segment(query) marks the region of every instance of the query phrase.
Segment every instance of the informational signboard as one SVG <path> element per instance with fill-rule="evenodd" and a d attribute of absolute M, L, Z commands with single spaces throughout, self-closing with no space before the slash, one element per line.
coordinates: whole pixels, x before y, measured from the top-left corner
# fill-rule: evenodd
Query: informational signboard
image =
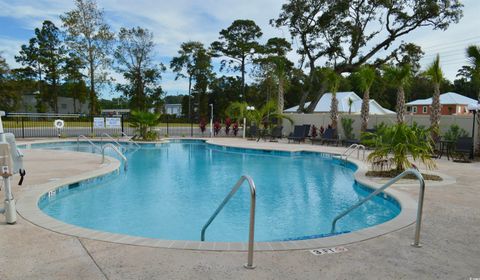
<path fill-rule="evenodd" d="M 96 128 L 105 128 L 105 121 L 103 117 L 94 117 L 93 122 L 93 127 Z"/>
<path fill-rule="evenodd" d="M 121 118 L 106 118 L 106 128 L 121 128 Z"/>

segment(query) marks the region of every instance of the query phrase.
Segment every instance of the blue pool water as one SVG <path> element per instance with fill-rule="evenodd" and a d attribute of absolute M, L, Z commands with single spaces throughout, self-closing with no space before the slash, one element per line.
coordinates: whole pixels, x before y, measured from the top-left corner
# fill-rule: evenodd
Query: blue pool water
<path fill-rule="evenodd" d="M 54 194 L 46 195 L 39 201 L 40 208 L 49 215 L 64 222 L 87 228 L 142 237 L 176 240 L 199 240 L 201 228 L 224 198 L 241 175 L 248 174 L 254 179 L 257 189 L 257 204 L 255 241 L 269 241 L 311 238 L 329 233 L 332 220 L 339 213 L 370 193 L 369 189 L 356 183 L 353 176 L 356 166 L 343 164 L 326 154 L 308 153 L 267 152 L 221 147 L 194 141 L 142 146 L 138 151 L 131 148 L 126 153 L 130 165 L 127 171 L 63 188 Z M 247 241 L 250 197 L 248 188 L 246 184 L 237 193 L 213 222 L 206 232 L 206 241 Z M 337 225 L 337 232 L 349 232 L 388 221 L 399 213 L 400 207 L 392 198 L 381 195 L 341 219 Z M 42 144 L 35 148 L 76 150 L 76 143 Z M 88 145 L 81 144 L 80 151 L 92 152 Z"/>

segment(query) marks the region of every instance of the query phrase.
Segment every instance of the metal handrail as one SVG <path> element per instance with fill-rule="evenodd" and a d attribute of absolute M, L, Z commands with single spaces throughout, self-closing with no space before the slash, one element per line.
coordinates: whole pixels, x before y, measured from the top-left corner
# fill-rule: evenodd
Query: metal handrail
<path fill-rule="evenodd" d="M 245 180 L 249 183 L 251 199 L 250 214 L 249 234 L 248 253 L 248 260 L 244 267 L 250 269 L 256 268 L 253 264 L 254 240 L 254 226 L 255 214 L 256 192 L 256 188 L 253 179 L 249 176 L 243 175 L 234 186 L 230 192 L 216 210 L 207 222 L 203 227 L 201 233 L 201 241 L 205 241 L 205 232 L 208 227 L 216 217 L 226 204 L 233 196 L 242 185 Z"/>
<path fill-rule="evenodd" d="M 126 134 L 127 133 L 121 132 L 122 137 L 123 136 L 126 136 L 128 140 L 128 141 L 133 143 L 138 147 L 140 147 L 140 145 Z"/>
<path fill-rule="evenodd" d="M 105 160 L 105 152 L 106 148 L 110 148 L 112 149 L 123 159 L 124 163 L 124 168 L 125 172 L 127 170 L 128 162 L 127 158 L 126 158 L 122 152 L 118 150 L 118 148 L 114 145 L 110 143 L 106 143 L 102 148 L 102 161 L 101 163 L 103 164 Z"/>
<path fill-rule="evenodd" d="M 420 172 L 416 169 L 411 168 L 411 169 L 406 170 L 397 176 L 386 183 L 380 188 L 379 188 L 363 199 L 340 214 L 335 217 L 332 223 L 331 232 L 332 234 L 335 230 L 336 222 L 343 217 L 364 203 L 370 200 L 379 193 L 383 191 L 407 175 L 411 174 L 415 176 L 418 180 L 420 184 L 419 198 L 417 212 L 416 227 L 415 232 L 414 243 L 412 243 L 412 246 L 417 247 L 421 247 L 419 240 L 420 240 L 421 220 L 422 220 L 423 206 L 425 187 L 424 179 Z"/>
<path fill-rule="evenodd" d="M 101 136 L 101 140 L 103 144 L 103 136 L 107 137 L 109 139 L 115 143 L 118 147 L 119 148 L 124 148 L 121 144 L 112 137 L 107 133 L 102 133 Z"/>
<path fill-rule="evenodd" d="M 341 156 L 342 159 L 344 155 L 345 157 L 345 162 L 351 154 L 356 150 L 357 152 L 357 159 L 360 159 L 360 149 L 364 150 L 363 151 L 362 160 L 366 159 L 365 158 L 365 153 L 366 149 L 364 145 L 358 144 L 353 144 L 349 146 Z"/>
<path fill-rule="evenodd" d="M 102 151 L 102 147 L 101 149 L 98 145 L 95 144 L 89 139 L 85 136 L 83 135 L 79 135 L 77 138 L 77 150 L 79 150 L 79 146 L 80 138 L 83 138 L 84 139 L 92 145 L 92 147 L 96 148 L 97 150 Z"/>

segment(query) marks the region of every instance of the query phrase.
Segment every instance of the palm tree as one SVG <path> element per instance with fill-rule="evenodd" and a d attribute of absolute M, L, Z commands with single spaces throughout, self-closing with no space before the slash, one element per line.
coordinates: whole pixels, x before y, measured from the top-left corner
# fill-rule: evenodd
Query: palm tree
<path fill-rule="evenodd" d="M 331 127 L 336 131 L 337 131 L 338 121 L 338 101 L 336 97 L 336 94 L 338 90 L 340 83 L 340 78 L 339 74 L 338 74 L 332 70 L 329 70 L 326 76 L 329 85 L 329 89 L 332 95 L 330 112 L 331 122 Z"/>
<path fill-rule="evenodd" d="M 435 168 L 436 164 L 431 157 L 433 150 L 428 132 L 429 131 L 416 125 L 410 126 L 404 123 L 400 123 L 395 125 L 380 127 L 375 133 L 371 133 L 370 138 L 365 143 L 375 147 L 373 152 L 368 157 L 368 161 L 373 162 L 380 160 L 390 159 L 396 168 L 396 175 L 402 172 L 407 168 L 414 166 L 414 161 L 419 160 L 429 169 Z"/>
<path fill-rule="evenodd" d="M 477 97 L 478 102 L 480 105 L 480 46 L 479 46 L 472 45 L 467 48 L 467 56 L 471 65 L 470 66 L 471 81 L 474 87 L 475 88 L 476 88 L 478 92 Z M 477 139 L 478 139 L 480 139 L 480 117 L 478 118 L 477 119 L 477 123 L 479 127 L 477 130 Z M 478 140 L 477 152 L 480 151 L 480 140 Z"/>
<path fill-rule="evenodd" d="M 150 129 L 154 127 L 160 122 L 160 114 L 150 113 L 151 112 L 136 111 L 132 111 L 131 116 L 130 126 L 134 128 L 139 132 L 140 136 L 143 140 L 156 140 L 157 134 Z"/>
<path fill-rule="evenodd" d="M 370 89 L 373 84 L 375 80 L 375 75 L 376 75 L 375 71 L 372 67 L 368 66 L 362 66 L 357 73 L 359 80 L 360 84 L 360 88 L 363 93 L 363 97 L 361 109 L 361 116 L 362 122 L 361 127 L 361 131 L 365 132 L 368 127 L 369 115 L 369 101 L 370 103 L 369 97 Z"/>
<path fill-rule="evenodd" d="M 253 121 L 258 126 L 264 125 L 270 123 L 274 119 L 280 120 L 285 119 L 290 120 L 288 121 L 293 122 L 291 118 L 281 112 L 277 112 L 278 108 L 276 102 L 272 100 L 268 102 L 261 108 L 256 108 L 252 110 L 247 110 L 248 104 L 245 102 L 233 102 L 227 107 L 226 111 L 226 115 L 235 120 L 239 120 L 245 118 L 249 121 Z"/>
<path fill-rule="evenodd" d="M 479 104 L 480 102 L 480 46 L 479 46 L 472 45 L 467 48 L 467 56 L 469 60 L 470 65 L 470 69 L 471 79 L 472 83 L 477 90 L 478 92 L 477 97 Z"/>
<path fill-rule="evenodd" d="M 389 84 L 397 89 L 396 109 L 397 115 L 397 123 L 405 123 L 405 94 L 404 87 L 408 85 L 410 79 L 412 74 L 411 67 L 408 63 L 400 66 L 395 67 L 391 66 L 387 66 L 383 68 L 384 72 L 384 78 L 387 82 Z"/>
<path fill-rule="evenodd" d="M 430 79 L 434 86 L 434 91 L 432 101 L 430 117 L 431 125 L 431 131 L 432 139 L 434 140 L 438 139 L 440 131 L 439 132 L 440 118 L 440 112 L 441 108 L 440 99 L 440 83 L 444 80 L 444 76 L 442 70 L 440 66 L 440 58 L 438 54 L 435 59 L 425 72 L 424 75 Z"/>
<path fill-rule="evenodd" d="M 236 121 L 238 121 L 242 119 L 247 117 L 247 110 L 248 104 L 245 102 L 234 101 L 226 109 L 225 114 L 232 119 Z"/>
<path fill-rule="evenodd" d="M 353 101 L 350 97 L 348 100 L 348 104 L 349 108 L 348 114 L 351 115 L 351 111 L 353 103 Z"/>

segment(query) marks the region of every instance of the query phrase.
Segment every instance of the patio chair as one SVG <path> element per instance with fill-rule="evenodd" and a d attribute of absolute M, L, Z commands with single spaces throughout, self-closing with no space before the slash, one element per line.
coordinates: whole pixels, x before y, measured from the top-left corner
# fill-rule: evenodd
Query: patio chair
<path fill-rule="evenodd" d="M 282 138 L 282 134 L 283 126 L 277 126 L 273 128 L 271 132 L 268 136 L 270 136 L 270 141 L 278 141 L 275 139 L 280 139 Z"/>
<path fill-rule="evenodd" d="M 332 128 L 327 128 L 322 136 L 322 143 L 324 143 L 328 145 L 329 143 L 336 144 L 338 147 L 339 140 L 337 135 L 336 134 L 336 130 Z"/>
<path fill-rule="evenodd" d="M 290 143 L 290 141 L 297 142 L 299 143 L 305 141 L 305 126 L 303 125 L 299 125 L 301 126 L 296 126 L 294 127 L 294 131 L 288 138 L 288 143 Z"/>
<path fill-rule="evenodd" d="M 473 137 L 459 137 L 455 145 L 454 154 L 453 152 L 452 158 L 456 161 L 466 162 L 470 162 L 470 160 L 465 156 L 470 156 L 472 152 L 473 141 Z"/>
<path fill-rule="evenodd" d="M 310 124 L 306 124 L 304 125 L 305 129 L 305 138 L 308 138 L 310 133 L 310 129 L 311 125 Z"/>
<path fill-rule="evenodd" d="M 258 129 L 256 125 L 252 125 L 249 129 L 248 132 L 248 136 L 250 140 L 254 139 L 253 140 L 257 138 L 258 133 Z"/>

